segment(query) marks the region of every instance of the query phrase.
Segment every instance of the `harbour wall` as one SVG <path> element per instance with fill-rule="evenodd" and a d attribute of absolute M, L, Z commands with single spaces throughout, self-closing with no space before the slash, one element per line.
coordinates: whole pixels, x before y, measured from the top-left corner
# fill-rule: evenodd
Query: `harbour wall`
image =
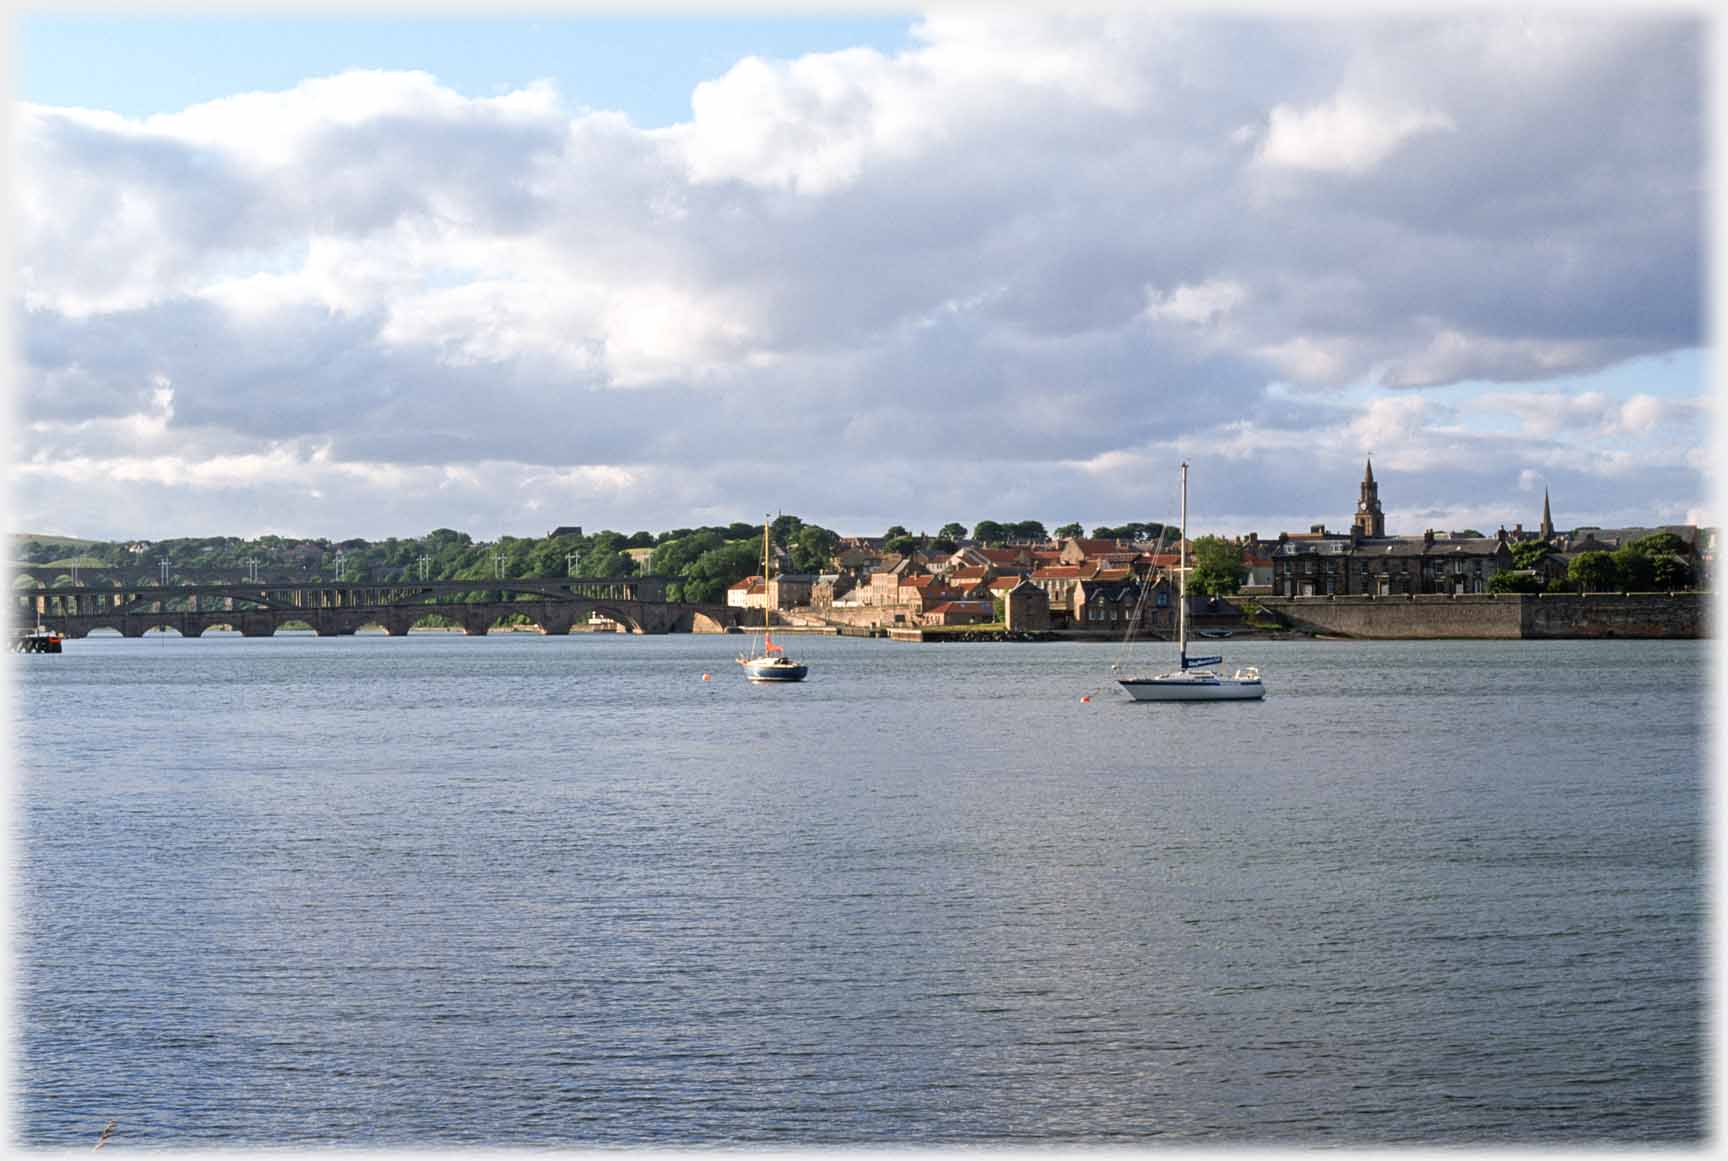
<path fill-rule="evenodd" d="M 1296 597 L 1259 597 L 1254 600 L 1294 628 L 1329 635 L 1374 639 L 1496 639 L 1660 638 L 1696 638 L 1708 636 L 1707 613 L 1710 595 L 1697 593 L 1533 594 Z"/>

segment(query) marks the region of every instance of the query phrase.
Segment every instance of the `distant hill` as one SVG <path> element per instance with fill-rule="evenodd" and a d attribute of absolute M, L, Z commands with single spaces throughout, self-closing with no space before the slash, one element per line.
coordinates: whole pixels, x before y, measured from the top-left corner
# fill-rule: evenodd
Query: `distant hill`
<path fill-rule="evenodd" d="M 49 534 L 31 533 L 12 533 L 14 543 L 21 543 L 27 541 L 35 541 L 42 544 L 61 545 L 76 547 L 105 543 L 101 541 Z"/>

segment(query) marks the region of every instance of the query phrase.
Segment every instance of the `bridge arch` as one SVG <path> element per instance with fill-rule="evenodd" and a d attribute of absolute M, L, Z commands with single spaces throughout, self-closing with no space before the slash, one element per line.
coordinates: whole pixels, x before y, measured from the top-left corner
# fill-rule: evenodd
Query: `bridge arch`
<path fill-rule="evenodd" d="M 690 633 L 726 633 L 730 626 L 704 610 L 694 608 L 691 613 Z"/>

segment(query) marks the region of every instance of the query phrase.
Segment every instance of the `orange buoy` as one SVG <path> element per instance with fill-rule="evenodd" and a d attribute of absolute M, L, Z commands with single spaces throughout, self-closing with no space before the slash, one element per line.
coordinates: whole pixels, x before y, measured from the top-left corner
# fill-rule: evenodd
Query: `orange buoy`
<path fill-rule="evenodd" d="M 701 676 L 703 681 L 708 681 L 711 679 L 711 675 L 709 673 L 705 673 Z"/>
<path fill-rule="evenodd" d="M 1090 699 L 1090 695 L 1082 695 L 1080 699 L 1081 703 L 1089 703 Z"/>

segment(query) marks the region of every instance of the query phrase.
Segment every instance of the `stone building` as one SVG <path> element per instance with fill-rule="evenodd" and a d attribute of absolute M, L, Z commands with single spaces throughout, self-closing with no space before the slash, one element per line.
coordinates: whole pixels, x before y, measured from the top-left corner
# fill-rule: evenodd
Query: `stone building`
<path fill-rule="evenodd" d="M 1126 631 L 1132 623 L 1138 632 L 1151 629 L 1166 631 L 1174 624 L 1175 595 L 1168 580 L 1160 578 L 1146 587 L 1144 582 L 1130 575 L 1104 579 L 1081 579 L 1074 591 L 1071 608 L 1072 628 L 1079 629 Z"/>
<path fill-rule="evenodd" d="M 1043 589 L 1022 577 L 1002 593 L 1005 627 L 1010 632 L 1041 632 L 1051 628 L 1051 620 L 1048 598 Z"/>
<path fill-rule="evenodd" d="M 1322 523 L 1304 534 L 1284 533 L 1272 550 L 1272 595 L 1287 596 L 1451 594 L 1483 593 L 1494 574 L 1514 566 L 1508 536 L 1503 528 L 1495 537 L 1463 537 L 1427 531 L 1420 537 L 1384 535 L 1384 517 L 1370 463 L 1366 468 L 1351 529 L 1348 533 L 1328 533 Z"/>
<path fill-rule="evenodd" d="M 945 601 L 930 608 L 923 616 L 923 623 L 932 626 L 972 625 L 989 623 L 994 620 L 994 608 L 991 601 L 963 600 Z"/>

